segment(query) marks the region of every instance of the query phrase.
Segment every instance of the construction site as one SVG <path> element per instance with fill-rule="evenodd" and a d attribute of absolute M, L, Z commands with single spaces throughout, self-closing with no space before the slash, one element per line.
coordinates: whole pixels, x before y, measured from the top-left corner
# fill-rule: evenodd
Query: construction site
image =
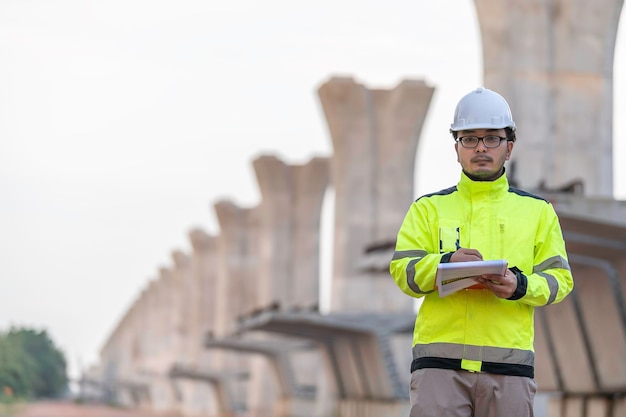
<path fill-rule="evenodd" d="M 212 204 L 219 226 L 219 234 L 195 228 L 188 233 L 192 252 L 173 251 L 169 266 L 159 268 L 102 346 L 99 363 L 81 375 L 79 396 L 86 401 L 103 401 L 137 409 L 183 416 L 230 417 L 398 417 L 408 416 L 412 332 L 418 305 L 397 288 L 388 272 L 397 233 L 409 205 L 415 198 L 414 172 L 422 128 L 437 86 L 413 74 L 387 89 L 369 87 L 355 75 L 321 79 L 316 93 L 325 117 L 333 154 L 296 165 L 277 157 L 273 149 L 251 161 L 262 200 L 255 206 L 242 208 L 227 198 Z M 483 85 L 505 96 L 512 109 L 520 137 L 506 172 L 512 185 L 549 199 L 559 216 L 575 284 L 573 292 L 560 304 L 535 309 L 535 377 L 538 387 L 535 415 L 547 417 L 626 417 L 626 202 L 613 199 L 613 58 L 623 0 L 527 2 L 475 0 L 482 41 Z M 320 256 L 327 244 L 332 246 L 328 307 L 321 308 Z M 324 218 L 322 207 L 332 201 L 332 219 Z M 331 221 L 330 237 L 322 233 L 324 221 Z"/>

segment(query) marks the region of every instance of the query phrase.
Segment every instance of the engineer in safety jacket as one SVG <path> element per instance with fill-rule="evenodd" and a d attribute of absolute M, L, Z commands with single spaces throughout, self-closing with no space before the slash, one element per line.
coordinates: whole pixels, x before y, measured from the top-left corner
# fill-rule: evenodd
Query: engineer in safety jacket
<path fill-rule="evenodd" d="M 560 302 L 573 290 L 573 282 L 559 220 L 551 203 L 540 197 L 509 186 L 503 163 L 510 158 L 516 140 L 515 126 L 508 103 L 500 94 L 484 88 L 478 88 L 463 97 L 457 105 L 451 129 L 458 160 L 462 168 L 461 178 L 456 186 L 418 198 L 410 207 L 398 233 L 395 251 L 390 267 L 390 273 L 403 293 L 422 300 L 416 320 L 413 339 L 410 394 L 411 400 L 411 417 L 474 416 L 504 417 L 531 416 L 536 388 L 534 380 L 534 308 Z M 435 282 L 438 264 L 482 260 L 505 260 L 508 267 L 505 274 L 476 275 L 471 286 L 441 297 Z"/>

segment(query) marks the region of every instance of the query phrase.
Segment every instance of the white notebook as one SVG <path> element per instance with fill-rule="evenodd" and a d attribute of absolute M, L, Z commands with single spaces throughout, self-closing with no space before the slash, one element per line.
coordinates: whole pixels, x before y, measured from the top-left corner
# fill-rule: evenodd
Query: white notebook
<path fill-rule="evenodd" d="M 471 286 L 477 284 L 476 277 L 485 274 L 491 274 L 504 276 L 508 266 L 507 260 L 491 260 L 489 261 L 480 261 L 458 262 L 442 263 L 438 265 L 436 277 L 436 283 L 440 297 L 446 296 L 460 290 Z"/>

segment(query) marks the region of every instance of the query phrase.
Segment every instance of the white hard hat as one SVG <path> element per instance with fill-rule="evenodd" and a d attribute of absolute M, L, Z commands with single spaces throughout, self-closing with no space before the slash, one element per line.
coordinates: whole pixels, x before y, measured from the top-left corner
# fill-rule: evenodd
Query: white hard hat
<path fill-rule="evenodd" d="M 450 129 L 451 132 L 473 129 L 493 129 L 510 128 L 515 131 L 515 122 L 513 121 L 511 111 L 507 102 L 502 96 L 495 92 L 486 88 L 480 87 L 466 95 L 458 102 L 455 110 L 453 122 Z"/>

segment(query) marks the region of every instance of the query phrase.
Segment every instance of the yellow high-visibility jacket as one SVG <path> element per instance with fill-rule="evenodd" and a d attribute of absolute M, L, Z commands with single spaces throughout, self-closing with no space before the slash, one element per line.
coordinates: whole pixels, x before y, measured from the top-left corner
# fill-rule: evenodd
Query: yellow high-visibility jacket
<path fill-rule="evenodd" d="M 479 182 L 471 180 L 463 172 L 457 186 L 421 197 L 412 204 L 398 233 L 395 252 L 390 265 L 390 273 L 401 290 L 412 297 L 424 297 L 416 319 L 413 341 L 413 359 L 411 370 L 426 368 L 462 369 L 478 372 L 534 377 L 534 307 L 561 302 L 574 287 L 560 225 L 552 204 L 543 198 L 510 187 L 505 174 L 493 182 Z M 518 288 L 510 299 L 501 299 L 485 288 L 462 290 L 442 298 L 438 295 L 435 285 L 436 270 L 439 262 L 448 262 L 452 254 L 460 247 L 479 250 L 485 260 L 505 260 L 518 277 Z"/>

